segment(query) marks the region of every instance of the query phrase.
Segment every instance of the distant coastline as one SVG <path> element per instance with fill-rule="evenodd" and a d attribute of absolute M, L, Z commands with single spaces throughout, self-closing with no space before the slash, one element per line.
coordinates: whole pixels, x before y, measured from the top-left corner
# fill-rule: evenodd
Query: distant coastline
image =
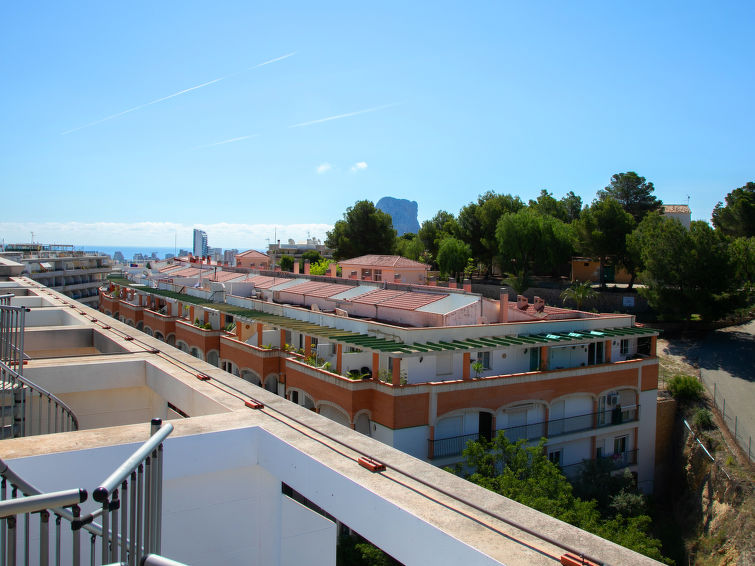
<path fill-rule="evenodd" d="M 167 254 L 177 255 L 177 251 L 182 247 L 177 248 L 160 246 L 116 246 L 94 245 L 74 246 L 78 250 L 103 253 L 108 255 L 112 258 L 115 251 L 120 251 L 126 260 L 131 260 L 135 254 L 140 253 L 147 257 L 151 257 L 153 252 L 156 253 L 159 259 L 163 260 Z M 188 249 L 186 246 L 182 249 Z"/>

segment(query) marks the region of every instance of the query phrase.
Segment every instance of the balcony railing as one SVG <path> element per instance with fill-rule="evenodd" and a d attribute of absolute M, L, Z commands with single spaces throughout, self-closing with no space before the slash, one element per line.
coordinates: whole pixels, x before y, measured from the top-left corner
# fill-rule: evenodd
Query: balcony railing
<path fill-rule="evenodd" d="M 545 437 L 550 439 L 569 434 L 637 421 L 639 413 L 637 406 L 624 409 L 619 408 L 611 410 L 533 423 L 501 429 L 508 440 L 515 442 L 523 439 L 529 441 Z M 428 439 L 428 459 L 459 456 L 470 440 L 476 441 L 485 434 L 476 433 L 441 439 Z"/>
<path fill-rule="evenodd" d="M 0 548 L 2 552 L 0 564 L 14 566 L 18 563 L 46 565 L 50 563 L 80 565 L 87 551 L 82 545 L 82 531 L 89 535 L 88 564 L 117 564 L 140 565 L 141 559 L 153 552 L 160 554 L 161 540 L 162 484 L 162 465 L 163 442 L 174 428 L 169 424 L 163 425 L 160 419 L 153 419 L 151 437 L 139 448 L 93 492 L 94 499 L 103 505 L 93 512 L 82 516 L 80 504 L 87 500 L 87 490 L 77 489 L 45 494 L 21 478 L 0 459 Z M 63 520 L 70 524 L 70 561 L 63 558 L 62 529 Z M 39 532 L 31 532 L 30 515 L 39 513 Z M 153 559 L 152 564 L 175 564 Z M 38 551 L 31 546 L 32 542 L 39 545 Z M 54 525 L 51 537 L 51 518 Z M 19 535 L 23 543 L 18 544 Z"/>
<path fill-rule="evenodd" d="M 567 465 L 560 466 L 561 471 L 568 477 L 575 477 L 580 471 L 585 462 L 595 460 L 604 462 L 609 470 L 619 470 L 638 463 L 638 454 L 639 450 L 631 450 L 602 456 L 598 458 L 583 461 Z"/>

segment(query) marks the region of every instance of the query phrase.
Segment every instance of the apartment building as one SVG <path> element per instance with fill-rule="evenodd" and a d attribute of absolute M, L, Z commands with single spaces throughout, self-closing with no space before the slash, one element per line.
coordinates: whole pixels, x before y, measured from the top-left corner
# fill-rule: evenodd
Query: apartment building
<path fill-rule="evenodd" d="M 423 460 L 443 466 L 459 461 L 467 440 L 491 436 L 502 429 L 511 440 L 547 438 L 548 456 L 568 474 L 576 474 L 584 460 L 600 458 L 634 472 L 643 491 L 653 491 L 658 363 L 655 353 L 656 331 L 636 325 L 633 315 L 596 314 L 549 306 L 537 297 L 533 304 L 521 295 L 516 301 L 503 290 L 497 302 L 463 290 L 427 286 L 395 285 L 390 289 L 378 284 L 329 278 L 282 276 L 253 275 L 225 283 L 223 291 L 184 287 L 184 293 L 175 293 L 176 287 L 149 289 L 114 286 L 102 296 L 100 309 L 207 362 L 355 430 Z"/>
<path fill-rule="evenodd" d="M 112 268 L 110 259 L 107 255 L 91 252 L 74 250 L 74 246 L 64 245 L 21 244 L 5 245 L 5 250 L 0 255 L 25 265 L 24 273 L 34 280 L 85 304 L 96 307 L 99 297 L 98 290 Z"/>
<path fill-rule="evenodd" d="M 395 335 L 368 336 L 357 328 L 329 328 L 316 310 L 268 304 L 268 311 L 238 314 L 181 301 L 183 294 L 168 290 L 112 286 L 102 288 L 103 308 L 117 317 L 109 317 L 21 275 L 22 265 L 0 258 L 0 340 L 0 374 L 16 394 L 3 397 L 0 475 L 3 479 L 2 535 L 4 563 L 139 563 L 142 554 L 158 554 L 186 564 L 335 564 L 337 533 L 350 527 L 405 564 L 542 565 L 596 563 L 647 565 L 658 563 L 476 486 L 330 419 L 326 407 L 346 411 L 351 424 L 360 420 L 350 412 L 349 397 L 371 397 L 370 423 L 405 422 L 435 399 L 436 414 L 450 406 L 443 392 L 432 395 L 429 382 L 401 385 L 401 372 L 412 363 L 396 349 L 380 350 L 381 340 L 399 344 Z M 307 363 L 304 357 L 275 347 L 276 336 L 327 356 L 331 345 L 344 370 L 371 361 L 379 379 L 353 380 Z M 332 393 L 332 400 L 313 396 L 320 414 L 310 410 L 302 388 L 289 386 L 312 376 Z M 439 335 L 430 342 L 410 342 L 420 355 L 438 351 L 446 340 Z M 390 358 L 400 358 L 382 382 L 381 370 Z M 273 393 L 250 382 L 259 374 Z M 223 330 L 233 315 L 234 333 Z M 190 300 L 205 299 L 198 288 Z M 201 328 L 188 322 L 197 318 L 205 322 Z M 227 296 L 229 308 L 239 299 Z M 182 345 L 179 350 L 160 338 Z M 231 375 L 247 371 L 247 379 Z M 24 496 L 42 493 L 35 501 Z M 488 348 L 476 341 L 476 351 Z M 472 380 L 481 385 L 488 377 Z"/>

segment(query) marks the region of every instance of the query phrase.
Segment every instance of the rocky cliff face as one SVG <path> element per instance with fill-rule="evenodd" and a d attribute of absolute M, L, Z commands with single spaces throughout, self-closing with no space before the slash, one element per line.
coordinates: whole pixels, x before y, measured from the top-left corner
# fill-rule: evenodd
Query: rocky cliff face
<path fill-rule="evenodd" d="M 399 199 L 391 197 L 383 197 L 377 202 L 376 207 L 391 216 L 394 229 L 396 229 L 398 237 L 408 232 L 416 234 L 420 227 L 417 219 L 418 209 L 418 205 L 416 201 L 410 201 L 406 199 Z"/>

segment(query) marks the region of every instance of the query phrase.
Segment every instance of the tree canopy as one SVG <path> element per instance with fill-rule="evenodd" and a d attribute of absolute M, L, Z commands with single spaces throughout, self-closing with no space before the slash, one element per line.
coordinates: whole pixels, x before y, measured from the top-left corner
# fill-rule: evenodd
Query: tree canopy
<path fill-rule="evenodd" d="M 499 220 L 496 231 L 496 235 L 503 267 L 526 280 L 531 272 L 534 264 L 538 265 L 541 270 L 553 271 L 560 264 L 568 260 L 573 251 L 573 233 L 570 227 L 554 217 L 540 214 L 529 207 L 514 213 L 504 214 Z"/>
<path fill-rule="evenodd" d="M 392 254 L 395 248 L 396 238 L 396 232 L 392 224 L 391 216 L 377 209 L 371 201 L 363 200 L 357 202 L 346 210 L 342 220 L 337 221 L 333 229 L 327 233 L 325 245 L 333 250 L 333 256 L 336 260 L 352 258 L 368 254 Z"/>
<path fill-rule="evenodd" d="M 591 206 L 583 211 L 579 220 L 576 224 L 582 252 L 599 259 L 601 268 L 601 283 L 604 284 L 604 270 L 607 258 L 613 256 L 622 259 L 626 254 L 626 236 L 631 233 L 634 227 L 634 221 L 631 215 L 624 210 L 619 202 L 609 196 L 593 202 Z"/>
<path fill-rule="evenodd" d="M 726 206 L 721 201 L 715 206 L 712 216 L 713 225 L 725 235 L 735 237 L 755 237 L 755 182 L 749 182 L 742 187 L 736 189 L 727 194 L 725 198 Z"/>
<path fill-rule="evenodd" d="M 576 496 L 572 487 L 557 465 L 549 460 L 545 448 L 546 438 L 529 447 L 524 440 L 513 443 L 506 438 L 503 431 L 499 431 L 496 437 L 489 441 L 481 438 L 479 442 L 470 441 L 463 452 L 464 463 L 455 470 L 457 474 L 483 487 L 535 509 L 655 559 L 664 561 L 660 541 L 650 535 L 651 518 L 644 514 L 644 499 L 624 481 L 610 485 L 622 489 L 617 493 L 607 493 L 610 503 L 617 503 L 616 507 L 609 505 L 603 508 L 598 501 L 583 499 Z M 628 498 L 625 494 L 632 494 L 634 498 Z M 635 505 L 639 498 L 641 505 Z M 632 499 L 629 505 L 627 499 Z"/>
<path fill-rule="evenodd" d="M 460 238 L 470 245 L 473 256 L 490 269 L 499 251 L 499 247 L 496 232 L 498 222 L 504 214 L 516 212 L 525 207 L 524 203 L 517 197 L 510 195 L 501 195 L 490 190 L 478 197 L 477 203 L 470 203 L 461 209 L 458 218 Z"/>
<path fill-rule="evenodd" d="M 627 240 L 629 245 L 641 259 L 644 268 L 641 275 L 646 287 L 640 290 L 653 308 L 666 317 L 688 319 L 693 314 L 698 314 L 707 319 L 713 319 L 729 310 L 736 301 L 737 282 L 728 244 L 724 237 L 703 221 L 693 221 L 688 231 L 679 221 L 656 214 L 647 216 Z"/>
<path fill-rule="evenodd" d="M 455 275 L 463 271 L 467 264 L 471 251 L 469 246 L 465 243 L 451 236 L 447 236 L 440 243 L 437 260 L 442 273 L 449 275 Z"/>
<path fill-rule="evenodd" d="M 612 176 L 610 184 L 598 193 L 598 199 L 612 198 L 619 202 L 624 210 L 630 214 L 637 223 L 649 212 L 659 210 L 663 203 L 653 195 L 654 189 L 653 183 L 631 171 L 624 173 L 618 173 Z"/>

